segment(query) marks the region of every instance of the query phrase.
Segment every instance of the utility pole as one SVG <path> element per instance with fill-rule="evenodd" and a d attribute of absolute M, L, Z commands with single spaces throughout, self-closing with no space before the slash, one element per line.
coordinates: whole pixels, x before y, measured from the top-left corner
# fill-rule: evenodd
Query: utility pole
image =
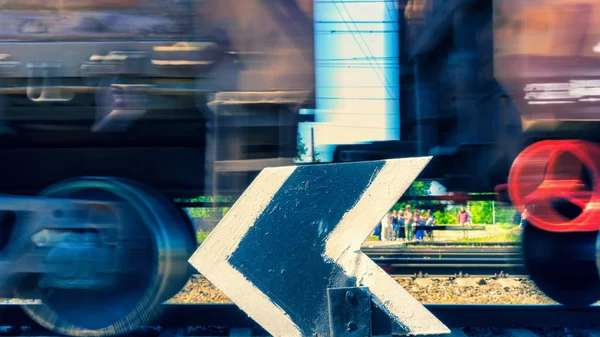
<path fill-rule="evenodd" d="M 313 164 L 315 161 L 316 163 L 315 152 L 314 133 L 314 127 L 311 127 L 311 156 Z"/>

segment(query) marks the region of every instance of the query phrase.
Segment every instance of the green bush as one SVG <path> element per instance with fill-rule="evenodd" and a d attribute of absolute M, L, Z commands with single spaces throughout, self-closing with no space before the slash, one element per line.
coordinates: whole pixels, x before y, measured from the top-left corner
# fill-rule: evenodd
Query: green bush
<path fill-rule="evenodd" d="M 453 208 L 449 208 L 445 211 L 438 211 L 434 212 L 434 216 L 436 219 L 436 223 L 440 225 L 448 225 L 457 224 L 458 222 L 457 215 L 459 207 L 451 207 Z"/>
<path fill-rule="evenodd" d="M 202 230 L 198 230 L 196 233 L 196 235 L 197 243 L 200 244 L 204 241 L 205 241 L 209 234 L 210 233 Z"/>

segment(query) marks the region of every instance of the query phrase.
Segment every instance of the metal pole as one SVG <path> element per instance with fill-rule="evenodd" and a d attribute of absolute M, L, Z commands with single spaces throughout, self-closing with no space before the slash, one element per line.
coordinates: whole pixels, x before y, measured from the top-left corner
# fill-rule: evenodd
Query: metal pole
<path fill-rule="evenodd" d="M 496 231 L 496 225 L 495 227 L 496 221 L 495 205 L 495 201 L 492 201 L 493 215 L 493 234 L 495 237 Z"/>
<path fill-rule="evenodd" d="M 314 127 L 311 127 L 311 156 L 313 164 L 315 161 L 316 163 L 315 153 L 314 136 Z"/>

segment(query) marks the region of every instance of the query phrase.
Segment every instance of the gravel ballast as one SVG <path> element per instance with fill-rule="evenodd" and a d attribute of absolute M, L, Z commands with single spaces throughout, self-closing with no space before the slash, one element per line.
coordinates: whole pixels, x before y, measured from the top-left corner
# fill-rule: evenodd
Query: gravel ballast
<path fill-rule="evenodd" d="M 396 280 L 413 296 L 422 303 L 429 304 L 552 304 L 556 303 L 541 292 L 530 280 L 521 278 L 415 278 L 397 277 Z M 226 296 L 202 276 L 194 276 L 186 285 L 181 292 L 168 301 L 171 303 L 227 303 L 231 302 Z"/>

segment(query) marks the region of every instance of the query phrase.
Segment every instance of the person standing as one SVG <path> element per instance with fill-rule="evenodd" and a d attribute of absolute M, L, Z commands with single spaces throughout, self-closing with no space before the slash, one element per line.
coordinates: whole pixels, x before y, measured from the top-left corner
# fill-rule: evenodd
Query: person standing
<path fill-rule="evenodd" d="M 461 206 L 457 216 L 458 224 L 461 226 L 463 226 L 463 237 L 467 239 L 468 235 L 466 228 L 464 228 L 467 225 L 469 221 L 469 215 L 467 211 L 465 210 L 464 206 Z"/>
<path fill-rule="evenodd" d="M 381 221 L 381 230 L 380 241 L 387 241 L 389 233 L 391 229 L 391 218 L 392 216 L 389 210 Z"/>
<path fill-rule="evenodd" d="M 424 215 L 426 214 L 417 211 L 415 215 L 415 226 L 424 226 L 425 224 L 425 219 Z M 424 230 L 422 229 L 416 229 L 415 232 L 415 239 L 418 241 L 423 241 L 424 235 Z"/>
<path fill-rule="evenodd" d="M 411 210 L 411 206 L 407 204 L 404 213 L 405 236 L 405 237 L 407 241 L 412 241 L 414 232 L 413 231 L 414 215 L 412 211 Z"/>
<path fill-rule="evenodd" d="M 396 240 L 406 241 L 405 240 L 406 237 L 405 232 L 405 226 L 404 213 L 405 212 L 401 211 L 398 214 L 397 218 L 398 224 L 398 229 L 396 232 L 396 237 L 395 235 Z"/>
<path fill-rule="evenodd" d="M 397 235 L 398 229 L 398 213 L 395 209 L 392 213 L 391 219 L 391 223 L 392 229 L 389 234 L 389 237 L 390 241 L 395 240 Z"/>
<path fill-rule="evenodd" d="M 527 208 L 524 208 L 524 209 L 521 215 L 521 220 L 519 225 L 521 229 L 522 228 L 523 228 L 527 220 L 528 214 Z"/>
<path fill-rule="evenodd" d="M 431 227 L 433 227 L 435 223 L 435 218 L 432 212 L 429 209 L 428 214 L 428 216 L 426 222 L 426 226 Z M 427 237 L 431 240 L 433 240 L 433 231 L 432 229 L 428 229 L 426 232 Z"/>
<path fill-rule="evenodd" d="M 379 223 L 378 223 L 374 230 L 373 235 L 377 237 L 378 240 L 381 240 L 381 230 L 382 226 L 381 222 Z"/>

